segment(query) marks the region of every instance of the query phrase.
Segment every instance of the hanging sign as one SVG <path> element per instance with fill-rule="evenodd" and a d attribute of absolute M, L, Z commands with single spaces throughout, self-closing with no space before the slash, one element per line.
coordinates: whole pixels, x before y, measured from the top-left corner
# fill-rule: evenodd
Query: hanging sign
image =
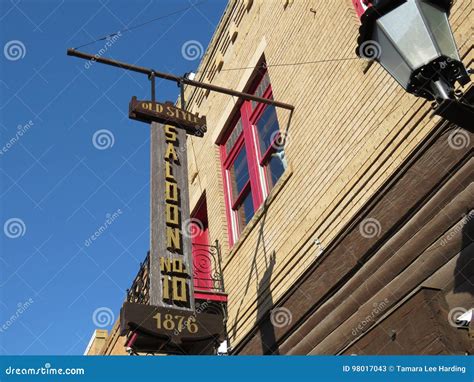
<path fill-rule="evenodd" d="M 222 342 L 225 338 L 225 331 L 223 311 L 205 312 L 207 303 L 199 307 L 193 312 L 184 312 L 176 309 L 159 307 L 149 305 L 124 302 L 120 314 L 120 331 L 121 335 L 129 334 L 126 345 L 138 352 L 154 352 L 186 354 L 214 354 L 215 344 Z"/>
<path fill-rule="evenodd" d="M 151 124 L 151 183 L 150 232 L 151 236 L 150 251 L 150 304 L 156 307 L 178 309 L 182 311 L 194 311 L 194 300 L 191 237 L 186 234 L 189 230 L 190 219 L 188 187 L 187 157 L 186 146 L 187 135 L 203 136 L 206 130 L 206 119 L 190 112 L 177 107 L 170 102 L 162 103 L 145 100 L 139 100 L 134 96 L 131 100 L 129 106 L 129 118 Z"/>
<path fill-rule="evenodd" d="M 206 118 L 177 107 L 170 102 L 163 103 L 148 101 L 150 100 L 138 100 L 134 95 L 129 104 L 129 118 L 149 123 L 156 122 L 171 125 L 181 129 L 184 129 L 188 134 L 202 137 L 207 129 L 206 122 Z"/>
<path fill-rule="evenodd" d="M 151 240 L 150 273 L 150 304 L 157 306 L 187 310 L 194 310 L 194 303 L 191 238 L 188 232 L 190 222 L 186 142 L 187 136 L 185 131 L 169 124 L 165 124 L 153 122 L 151 126 L 151 203 L 150 220 Z"/>

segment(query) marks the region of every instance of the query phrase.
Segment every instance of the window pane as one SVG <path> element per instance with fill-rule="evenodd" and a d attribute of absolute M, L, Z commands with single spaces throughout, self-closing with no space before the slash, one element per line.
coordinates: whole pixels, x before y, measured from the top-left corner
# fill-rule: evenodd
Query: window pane
<path fill-rule="evenodd" d="M 237 208 L 237 213 L 239 224 L 240 230 L 241 232 L 254 215 L 254 211 L 252 197 L 251 192 L 249 191 L 243 200 L 242 204 Z"/>
<path fill-rule="evenodd" d="M 281 155 L 285 155 L 283 154 L 285 153 L 282 152 L 278 153 L 274 153 L 271 157 L 266 167 L 267 169 L 267 177 L 270 190 L 271 189 L 272 189 L 275 184 L 284 172 L 284 167 L 282 162 Z"/>
<path fill-rule="evenodd" d="M 264 93 L 268 88 L 270 84 L 270 79 L 267 71 L 261 81 L 254 93 L 254 95 L 261 97 L 262 97 Z M 252 111 L 260 104 L 256 101 L 252 101 L 251 104 Z M 269 98 L 272 99 L 272 97 Z"/>
<path fill-rule="evenodd" d="M 242 122 L 240 118 L 239 120 L 234 128 L 225 145 L 226 151 L 226 153 L 229 153 L 232 148 L 242 132 L 243 128 L 242 127 Z"/>
<path fill-rule="evenodd" d="M 270 105 L 265 108 L 263 113 L 256 123 L 258 133 L 260 142 L 261 153 L 262 155 L 266 152 L 279 130 L 279 128 L 275 106 Z"/>
<path fill-rule="evenodd" d="M 241 192 L 249 180 L 249 173 L 247 161 L 247 155 L 245 145 L 244 145 L 231 166 L 230 171 L 232 186 L 232 190 L 233 200 L 235 201 L 238 196 Z"/>

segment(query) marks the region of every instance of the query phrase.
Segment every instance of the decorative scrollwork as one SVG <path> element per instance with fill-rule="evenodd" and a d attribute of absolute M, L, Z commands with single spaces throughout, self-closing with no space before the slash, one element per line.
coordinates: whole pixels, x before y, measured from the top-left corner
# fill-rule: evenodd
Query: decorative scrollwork
<path fill-rule="evenodd" d="M 195 244 L 193 248 L 193 253 L 194 273 L 193 271 L 195 289 L 217 292 L 224 292 L 223 281 L 221 272 L 220 255 L 218 245 L 213 246 L 207 245 Z"/>
<path fill-rule="evenodd" d="M 220 253 L 217 241 L 215 245 L 209 245 L 193 244 L 193 269 L 194 285 L 196 290 L 201 290 L 224 293 L 224 285 L 221 270 Z M 149 278 L 149 270 L 150 254 L 148 253 L 144 262 L 140 264 L 140 268 L 131 286 L 127 291 L 127 302 L 133 302 L 147 304 L 149 303 L 149 289 L 150 285 Z"/>
<path fill-rule="evenodd" d="M 194 274 L 205 273 L 211 273 L 212 271 L 212 264 L 211 259 L 209 253 L 199 251 L 194 253 L 193 252 Z"/>

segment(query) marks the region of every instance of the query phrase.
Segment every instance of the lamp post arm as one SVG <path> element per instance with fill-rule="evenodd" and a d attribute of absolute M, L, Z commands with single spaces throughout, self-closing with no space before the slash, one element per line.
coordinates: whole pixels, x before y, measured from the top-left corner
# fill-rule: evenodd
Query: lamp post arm
<path fill-rule="evenodd" d="M 167 73 L 162 72 L 149 68 L 142 67 L 103 57 L 97 57 L 93 55 L 73 49 L 67 49 L 67 55 L 76 57 L 116 67 L 123 69 L 145 74 L 149 76 L 153 74 L 155 76 L 167 80 L 173 81 L 179 84 L 183 84 L 205 89 L 233 96 L 247 100 L 249 100 L 279 107 L 290 110 L 294 110 L 294 106 L 289 104 L 270 99 L 260 97 L 250 94 L 210 84 L 197 81 Z"/>

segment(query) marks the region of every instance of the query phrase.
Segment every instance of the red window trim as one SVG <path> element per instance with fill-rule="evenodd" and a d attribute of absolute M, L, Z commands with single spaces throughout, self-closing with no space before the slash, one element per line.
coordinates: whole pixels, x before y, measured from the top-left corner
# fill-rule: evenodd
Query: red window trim
<path fill-rule="evenodd" d="M 253 124 L 250 121 L 248 117 L 248 110 L 250 107 L 250 102 L 244 102 L 241 108 L 242 121 L 243 129 L 243 133 L 245 140 L 247 152 L 247 162 L 249 166 L 249 170 L 251 189 L 253 190 L 252 195 L 254 210 L 255 213 L 263 202 L 264 198 L 262 194 L 262 186 L 259 180 L 260 175 L 258 166 L 254 165 L 259 163 L 259 152 L 258 141 L 255 133 Z M 254 147 L 256 143 L 257 147 Z"/>
<path fill-rule="evenodd" d="M 228 192 L 230 195 L 229 199 L 232 210 L 236 210 L 241 203 L 243 199 L 252 188 L 252 180 L 251 182 L 252 175 L 250 170 L 249 161 L 249 151 L 245 143 L 244 132 L 242 132 L 236 141 L 234 145 L 227 154 L 227 157 L 225 157 L 225 153 L 226 149 L 224 144 L 224 151 L 223 149 L 225 159 L 223 165 L 224 171 L 228 172 L 233 164 L 235 160 L 240 153 L 243 148 L 245 147 L 247 153 L 246 157 L 249 175 L 249 179 L 242 189 L 238 195 L 233 195 L 233 191 L 229 183 Z M 254 209 L 255 207 L 255 200 L 254 203 Z"/>
<path fill-rule="evenodd" d="M 232 208 L 234 210 L 236 210 L 241 204 L 244 198 L 247 196 L 248 192 L 251 192 L 250 180 L 248 180 L 242 190 L 233 203 Z"/>
<path fill-rule="evenodd" d="M 251 113 L 250 118 L 253 124 L 259 117 L 260 117 L 266 107 L 270 106 L 269 105 L 261 103 L 256 106 L 256 108 L 252 111 L 250 106 Z M 273 97 L 273 93 L 271 84 L 269 84 L 267 89 L 264 92 L 261 97 L 270 99 Z"/>
<path fill-rule="evenodd" d="M 244 101 L 239 107 L 235 117 L 232 122 L 231 126 L 223 137 L 220 144 L 221 168 L 223 179 L 227 224 L 229 240 L 229 245 L 232 247 L 238 239 L 241 233 L 236 210 L 241 204 L 250 191 L 252 198 L 254 214 L 262 204 L 269 192 L 269 185 L 267 179 L 267 164 L 272 154 L 276 151 L 276 146 L 272 143 L 279 138 L 279 134 L 276 135 L 273 141 L 263 154 L 262 151 L 256 127 L 256 123 L 263 113 L 268 105 L 261 103 L 256 105 L 253 111 L 251 101 Z M 237 197 L 234 197 L 230 181 L 230 167 L 244 145 L 246 150 L 249 179 Z M 242 131 L 233 146 L 227 153 L 226 148 L 226 144 L 239 120 L 242 122 Z M 263 80 L 268 71 L 266 70 L 258 76 L 258 81 L 251 87 L 249 92 L 253 94 Z M 272 87 L 270 83 L 261 96 L 267 98 L 273 98 Z"/>
<path fill-rule="evenodd" d="M 244 145 L 244 137 L 243 132 L 242 132 L 237 139 L 234 145 L 226 155 L 226 151 L 225 144 L 223 145 L 224 147 L 224 159 L 225 157 L 224 165 L 225 167 L 229 167 L 230 165 L 235 159 Z"/>

